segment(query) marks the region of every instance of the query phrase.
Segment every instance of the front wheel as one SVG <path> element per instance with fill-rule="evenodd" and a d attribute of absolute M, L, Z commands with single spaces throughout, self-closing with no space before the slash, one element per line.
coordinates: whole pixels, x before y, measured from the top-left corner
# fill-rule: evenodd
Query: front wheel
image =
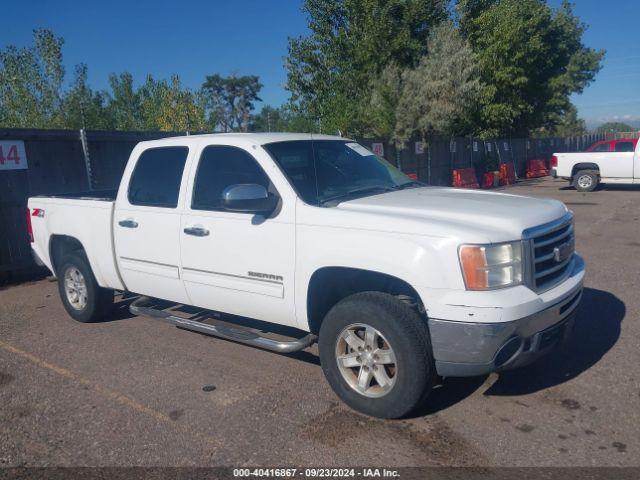
<path fill-rule="evenodd" d="M 414 410 L 431 391 L 436 376 L 427 324 L 409 305 L 388 294 L 377 292 L 364 292 L 345 298 L 332 308 L 322 323 L 319 336 L 319 353 L 324 374 L 335 392 L 345 403 L 355 410 L 378 418 L 397 418 L 402 417 Z"/>
<path fill-rule="evenodd" d="M 574 177 L 574 186 L 578 192 L 589 192 L 594 190 L 598 186 L 599 180 L 599 174 L 595 171 L 587 170 L 583 170 L 576 173 Z"/>
<path fill-rule="evenodd" d="M 108 314 L 113 304 L 114 294 L 113 290 L 100 287 L 96 281 L 90 266 L 85 256 L 80 253 L 72 253 L 65 257 L 57 270 L 59 293 L 64 306 L 68 314 L 77 321 L 85 323 L 100 321 Z"/>

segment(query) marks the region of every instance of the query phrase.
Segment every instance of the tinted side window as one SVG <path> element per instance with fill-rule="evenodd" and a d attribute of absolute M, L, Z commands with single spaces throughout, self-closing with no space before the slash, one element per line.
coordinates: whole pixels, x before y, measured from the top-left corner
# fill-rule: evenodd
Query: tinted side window
<path fill-rule="evenodd" d="M 632 152 L 634 151 L 634 147 L 632 142 L 617 142 L 615 146 L 615 151 L 618 152 Z"/>
<path fill-rule="evenodd" d="M 222 192 L 229 186 L 239 184 L 259 184 L 272 191 L 269 179 L 255 159 L 248 152 L 236 147 L 216 145 L 206 147 L 202 153 L 195 179 L 192 205 L 192 209 L 207 210 L 222 210 Z"/>
<path fill-rule="evenodd" d="M 134 205 L 139 205 L 169 208 L 175 208 L 177 204 L 182 176 L 188 152 L 188 147 L 163 147 L 161 148 L 154 148 L 144 151 L 139 158 L 131 178 L 129 188 L 129 202 Z"/>
<path fill-rule="evenodd" d="M 608 143 L 604 143 L 597 146 L 591 151 L 596 152 L 609 152 L 610 150 L 610 146 Z"/>

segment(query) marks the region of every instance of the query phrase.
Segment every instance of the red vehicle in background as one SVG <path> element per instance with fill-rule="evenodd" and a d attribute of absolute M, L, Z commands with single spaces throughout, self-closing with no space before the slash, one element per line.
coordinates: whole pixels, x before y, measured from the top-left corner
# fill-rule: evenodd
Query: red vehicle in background
<path fill-rule="evenodd" d="M 599 141 L 593 144 L 584 151 L 588 152 L 634 152 L 638 139 L 636 138 L 627 138 L 625 139 L 605 140 Z"/>

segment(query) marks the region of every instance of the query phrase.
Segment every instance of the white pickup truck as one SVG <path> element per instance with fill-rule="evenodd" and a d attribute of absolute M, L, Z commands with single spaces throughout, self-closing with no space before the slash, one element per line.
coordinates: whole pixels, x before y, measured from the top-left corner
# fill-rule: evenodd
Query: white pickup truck
<path fill-rule="evenodd" d="M 626 139 L 622 141 L 599 142 L 603 148 L 596 148 L 590 151 L 578 153 L 555 153 L 551 159 L 551 175 L 555 178 L 565 178 L 580 192 L 586 192 L 593 191 L 600 183 L 607 184 L 640 184 L 640 143 L 635 140 Z M 608 147 L 613 147 L 612 152 Z"/>
<path fill-rule="evenodd" d="M 359 144 L 339 137 L 304 134 L 214 134 L 171 138 L 139 143 L 133 150 L 118 191 L 30 198 L 28 205 L 34 255 L 57 276 L 61 299 L 70 316 L 81 322 L 97 321 L 107 315 L 116 290 L 142 295 L 129 306 L 132 313 L 148 315 L 188 329 L 280 352 L 300 350 L 317 341 L 323 372 L 338 396 L 354 409 L 377 417 L 403 417 L 425 399 L 439 377 L 482 375 L 522 366 L 545 354 L 570 334 L 582 292 L 585 263 L 574 251 L 574 217 L 560 201 L 512 195 L 426 186 L 409 178 Z M 199 321 L 157 304 L 159 300 L 221 312 L 229 322 Z M 268 334 L 270 325 L 297 333 L 285 339 Z M 260 331 L 248 326 L 262 320 Z"/>

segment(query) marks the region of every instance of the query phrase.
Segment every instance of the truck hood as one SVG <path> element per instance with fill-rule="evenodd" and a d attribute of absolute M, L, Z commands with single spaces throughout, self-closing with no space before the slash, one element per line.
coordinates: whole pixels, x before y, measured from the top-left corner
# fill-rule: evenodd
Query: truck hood
<path fill-rule="evenodd" d="M 523 230 L 553 221 L 565 215 L 568 211 L 563 203 L 552 199 L 544 199 L 490 192 L 439 187 L 422 187 L 391 192 L 343 202 L 336 207 L 341 210 L 390 216 L 398 219 L 402 217 L 413 220 L 422 220 L 433 223 L 434 232 L 426 226 L 424 234 L 445 235 L 448 226 L 457 237 L 464 231 L 487 237 L 492 242 L 515 240 L 521 238 Z"/>

